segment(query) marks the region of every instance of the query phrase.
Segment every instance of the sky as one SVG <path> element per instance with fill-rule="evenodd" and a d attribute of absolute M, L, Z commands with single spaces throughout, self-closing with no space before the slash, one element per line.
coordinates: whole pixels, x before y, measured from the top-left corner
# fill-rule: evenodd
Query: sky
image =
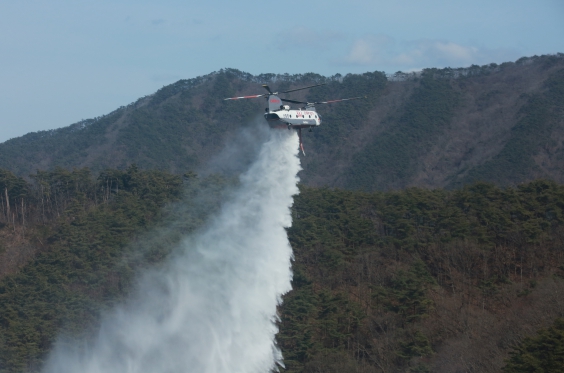
<path fill-rule="evenodd" d="M 461 67 L 515 61 L 519 57 L 564 52 L 564 0 L 425 0 L 296 0 L 276 1 L 240 0 L 236 1 L 146 0 L 0 0 L 0 142 L 32 132 L 63 127 L 82 120 L 103 115 L 179 80 L 193 78 L 226 68 L 235 68 L 255 75 L 263 73 L 292 74 L 313 72 L 326 75 L 383 71 L 387 73 L 414 71 L 429 67 Z"/>

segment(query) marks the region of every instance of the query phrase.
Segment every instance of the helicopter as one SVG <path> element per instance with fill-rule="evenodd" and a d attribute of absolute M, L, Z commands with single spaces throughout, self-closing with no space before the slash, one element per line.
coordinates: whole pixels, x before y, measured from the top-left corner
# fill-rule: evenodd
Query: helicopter
<path fill-rule="evenodd" d="M 280 98 L 278 95 L 325 85 L 325 83 L 310 86 L 279 92 L 273 92 L 267 84 L 261 85 L 266 89 L 268 93 L 256 95 L 227 98 L 224 100 L 235 100 L 265 97 L 268 103 L 264 116 L 271 128 L 284 128 L 297 130 L 299 139 L 299 147 L 305 157 L 305 151 L 303 146 L 301 129 L 308 128 L 311 133 L 313 128 L 321 125 L 322 121 L 321 115 L 316 112 L 315 105 L 322 104 L 327 104 L 358 99 L 367 98 L 365 96 L 317 102 L 306 102 Z M 284 105 L 283 102 L 289 103 L 306 105 L 294 110 L 288 105 Z"/>

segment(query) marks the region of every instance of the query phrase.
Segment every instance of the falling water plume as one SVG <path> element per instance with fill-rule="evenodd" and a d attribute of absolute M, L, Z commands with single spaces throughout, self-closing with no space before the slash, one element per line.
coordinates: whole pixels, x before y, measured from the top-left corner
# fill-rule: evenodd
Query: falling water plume
<path fill-rule="evenodd" d="M 240 185 L 214 218 L 198 233 L 183 239 L 166 264 L 143 275 L 132 298 L 122 306 L 104 316 L 97 337 L 86 345 L 72 347 L 60 342 L 52 352 L 44 369 L 44 373 L 162 373 L 183 372 L 206 373 L 267 373 L 282 363 L 282 356 L 275 343 L 277 309 L 282 295 L 290 290 L 292 274 L 290 269 L 292 253 L 285 229 L 291 225 L 290 207 L 297 192 L 297 174 L 300 169 L 297 134 L 293 131 L 273 131 L 261 149 L 256 160 L 240 178 Z"/>

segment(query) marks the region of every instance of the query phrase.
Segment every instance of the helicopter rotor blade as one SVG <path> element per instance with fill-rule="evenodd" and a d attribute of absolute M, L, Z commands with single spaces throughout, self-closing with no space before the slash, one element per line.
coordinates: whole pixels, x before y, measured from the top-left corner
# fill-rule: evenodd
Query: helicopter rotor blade
<path fill-rule="evenodd" d="M 273 94 L 273 93 L 267 84 L 263 84 L 262 86 L 271 94 Z"/>
<path fill-rule="evenodd" d="M 349 98 L 343 99 L 332 100 L 321 102 L 315 102 L 310 104 L 327 104 L 344 101 L 354 100 L 359 99 L 364 99 L 368 97 L 366 96 L 360 96 L 358 97 Z"/>
<path fill-rule="evenodd" d="M 268 94 L 245 96 L 229 98 L 223 99 L 226 100 L 234 100 L 251 98 L 255 98 L 267 96 L 275 94 L 286 93 L 310 88 L 315 87 L 322 85 L 326 85 L 325 84 L 321 84 L 290 90 L 282 92 L 272 92 L 270 88 L 267 84 L 263 84 L 262 86 L 268 91 Z M 294 102 L 297 103 L 306 103 L 304 102 Z M 293 101 L 288 101 L 291 102 Z"/>
<path fill-rule="evenodd" d="M 287 93 L 301 90 L 308 89 L 314 87 L 322 86 L 323 85 L 327 85 L 324 83 L 321 84 L 313 85 L 312 86 L 304 87 L 296 89 L 289 90 L 281 92 L 277 92 L 281 94 L 283 93 Z"/>
<path fill-rule="evenodd" d="M 241 99 L 256 98 L 266 96 L 266 94 L 264 94 L 260 95 L 244 96 L 240 97 L 226 98 L 223 100 L 236 100 Z"/>
<path fill-rule="evenodd" d="M 297 101 L 296 100 L 284 99 L 281 98 L 282 101 L 287 102 L 298 104 L 308 104 L 307 102 Z"/>

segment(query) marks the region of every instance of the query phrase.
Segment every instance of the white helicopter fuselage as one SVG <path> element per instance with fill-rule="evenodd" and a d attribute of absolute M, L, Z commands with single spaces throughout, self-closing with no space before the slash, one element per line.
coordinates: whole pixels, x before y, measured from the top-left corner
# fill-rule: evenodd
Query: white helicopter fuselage
<path fill-rule="evenodd" d="M 309 107 L 297 109 L 292 109 L 287 105 L 276 105 L 281 102 L 279 98 L 275 96 L 271 96 L 269 102 L 269 108 L 266 109 L 264 116 L 271 127 L 276 128 L 293 128 L 298 129 L 315 127 L 321 125 L 321 116 L 316 112 L 315 107 Z"/>
<path fill-rule="evenodd" d="M 278 111 L 265 113 L 264 117 L 272 128 L 277 128 L 281 127 L 300 128 L 309 128 L 321 125 L 321 118 L 319 114 L 312 110 L 287 110 L 283 109 Z"/>

